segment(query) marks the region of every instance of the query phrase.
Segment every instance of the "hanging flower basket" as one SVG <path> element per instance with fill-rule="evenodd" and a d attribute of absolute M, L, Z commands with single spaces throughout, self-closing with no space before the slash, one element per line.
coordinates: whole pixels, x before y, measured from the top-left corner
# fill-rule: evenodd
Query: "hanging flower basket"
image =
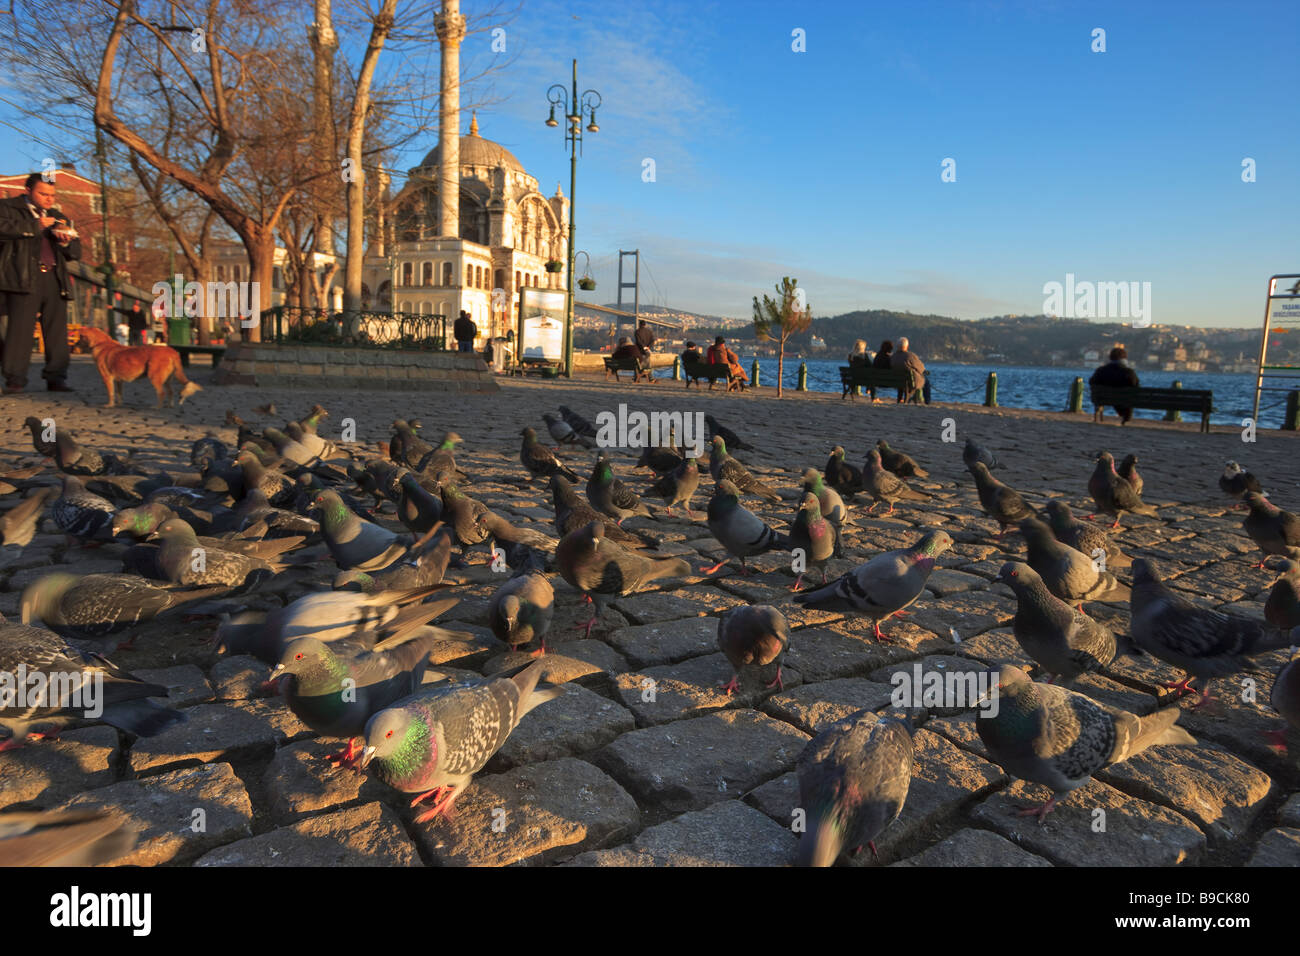
<path fill-rule="evenodd" d="M 545 270 L 549 273 L 559 273 L 563 267 L 563 263 L 558 260 L 550 260 L 545 263 Z"/>
<path fill-rule="evenodd" d="M 590 291 L 596 289 L 596 281 L 592 278 L 588 277 L 584 277 L 578 280 L 578 287 L 585 291 Z"/>

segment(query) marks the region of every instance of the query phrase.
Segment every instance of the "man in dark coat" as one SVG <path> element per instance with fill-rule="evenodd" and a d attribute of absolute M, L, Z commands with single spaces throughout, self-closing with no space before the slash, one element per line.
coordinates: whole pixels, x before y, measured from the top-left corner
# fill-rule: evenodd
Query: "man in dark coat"
<path fill-rule="evenodd" d="M 135 300 L 131 309 L 126 316 L 129 329 L 129 345 L 137 346 L 146 344 L 145 339 L 145 333 L 148 327 L 148 315 L 143 311 L 139 300 Z"/>
<path fill-rule="evenodd" d="M 74 391 L 65 383 L 70 359 L 67 332 L 67 303 L 72 297 L 66 262 L 81 259 L 81 244 L 62 213 L 53 208 L 56 189 L 37 172 L 27 176 L 25 193 L 0 201 L 0 290 L 4 295 L 8 326 L 3 347 L 4 394 L 20 393 L 26 386 L 35 325 L 39 316 L 46 360 L 43 375 L 50 391 Z"/>
<path fill-rule="evenodd" d="M 1109 361 L 1095 370 L 1089 381 L 1089 385 L 1097 385 L 1122 388 L 1127 387 L 1138 387 L 1140 383 L 1135 370 L 1128 364 L 1126 349 L 1121 346 L 1116 346 L 1109 352 Z M 1133 408 L 1116 407 L 1115 411 L 1120 415 L 1122 424 L 1126 424 L 1132 418 Z M 1095 419 L 1100 420 L 1104 414 L 1104 407 L 1098 406 L 1095 411 Z"/>
<path fill-rule="evenodd" d="M 645 320 L 641 320 L 634 336 L 635 344 L 643 356 L 648 356 L 653 349 L 656 341 L 656 337 Z"/>
<path fill-rule="evenodd" d="M 913 392 L 920 390 L 924 381 L 925 366 L 919 356 L 909 350 L 909 340 L 905 337 L 900 337 L 897 348 L 893 353 L 890 360 L 890 367 L 894 369 L 907 369 L 911 371 L 913 380 Z M 914 394 L 906 394 L 904 390 L 900 390 L 898 394 L 898 402 L 904 402 L 913 399 Z"/>
<path fill-rule="evenodd" d="M 454 336 L 458 344 L 458 352 L 472 352 L 474 341 L 477 335 L 477 328 L 467 311 L 461 310 L 458 317 L 453 326 Z"/>

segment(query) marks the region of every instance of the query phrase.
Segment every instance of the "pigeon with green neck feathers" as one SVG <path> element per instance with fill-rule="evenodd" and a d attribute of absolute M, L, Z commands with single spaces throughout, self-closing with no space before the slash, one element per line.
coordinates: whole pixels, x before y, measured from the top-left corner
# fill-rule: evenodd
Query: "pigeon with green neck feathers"
<path fill-rule="evenodd" d="M 419 462 L 434 449 L 430 444 L 417 435 L 418 423 L 399 419 L 393 422 L 393 431 L 389 443 L 389 455 L 396 464 L 409 468 L 416 468 Z"/>
<path fill-rule="evenodd" d="M 860 470 L 845 461 L 845 450 L 842 446 L 836 445 L 831 450 L 824 472 L 825 483 L 841 494 L 851 497 L 861 489 L 862 477 Z"/>
<path fill-rule="evenodd" d="M 406 554 L 413 542 L 410 536 L 399 534 L 372 522 L 363 519 L 348 509 L 338 494 L 332 491 L 324 491 L 317 494 L 313 504 L 320 514 L 321 531 L 331 554 L 341 570 L 359 570 L 371 572 L 387 568 Z"/>
<path fill-rule="evenodd" d="M 1032 682 L 1021 669 L 1007 664 L 997 671 L 997 708 L 981 713 L 974 724 L 992 759 L 1011 775 L 1050 787 L 1052 795 L 1044 804 L 1019 811 L 1021 815 L 1038 816 L 1040 824 L 1056 805 L 1057 797 L 1086 785 L 1097 770 L 1127 760 L 1150 747 L 1160 745 L 1194 745 L 1197 740 L 1175 724 L 1181 710 L 1173 706 L 1143 717 L 1096 703 L 1087 696 L 1056 685 Z"/>
<path fill-rule="evenodd" d="M 468 684 L 438 685 L 428 688 L 372 716 L 365 730 L 366 743 L 360 766 L 397 791 L 418 794 L 411 802 L 412 808 L 432 796 L 439 800 L 432 808 L 415 818 L 420 824 L 446 811 L 478 772 L 501 747 L 526 713 L 563 693 L 562 687 L 537 687 L 544 664 L 538 661 L 511 672 Z"/>
<path fill-rule="evenodd" d="M 803 567 L 799 570 L 793 591 L 799 591 L 804 573 L 812 567 L 822 571 L 822 585 L 826 584 L 825 564 L 835 553 L 837 545 L 837 531 L 821 514 L 817 496 L 807 491 L 793 522 L 789 536 L 792 549 L 803 551 Z"/>
<path fill-rule="evenodd" d="M 878 859 L 874 840 L 901 814 L 910 786 L 915 755 L 910 724 L 898 718 L 879 718 L 869 711 L 861 711 L 832 724 L 807 743 L 795 762 L 800 791 L 800 805 L 807 813 L 807 828 L 799 840 L 796 863 L 801 866 L 830 867 L 846 849 L 856 852 L 865 844 Z"/>
<path fill-rule="evenodd" d="M 457 469 L 454 457 L 455 446 L 464 440 L 455 431 L 448 431 L 438 445 L 421 458 L 415 470 L 437 482 L 440 486 L 452 483 L 465 476 Z"/>
<path fill-rule="evenodd" d="M 269 562 L 258 557 L 227 550 L 199 540 L 192 527 L 176 517 L 162 523 L 150 538 L 160 543 L 156 561 L 165 579 L 175 585 L 190 587 L 221 585 L 230 588 L 252 588 L 272 578 L 277 571 Z M 263 542 L 249 542 L 255 545 Z"/>
<path fill-rule="evenodd" d="M 876 640 L 890 642 L 880 631 L 880 621 L 900 613 L 922 594 L 939 555 L 952 546 L 952 538 L 944 531 L 927 532 L 913 547 L 882 553 L 828 585 L 815 590 L 796 593 L 793 599 L 796 603 L 821 609 L 854 612 L 866 615 L 872 620 Z"/>
<path fill-rule="evenodd" d="M 447 484 L 442 487 L 443 519 L 451 528 L 458 543 L 465 548 L 471 547 L 487 540 L 489 532 L 480 519 L 491 511 L 483 503 L 466 495 L 454 484 Z"/>
<path fill-rule="evenodd" d="M 683 459 L 671 470 L 663 474 L 650 486 L 649 493 L 664 500 L 667 505 L 667 515 L 672 518 L 672 508 L 680 503 L 685 509 L 689 519 L 695 520 L 690 508 L 691 500 L 699 486 L 700 476 L 696 461 L 693 457 Z"/>
<path fill-rule="evenodd" d="M 601 523 L 603 536 L 624 546 L 636 548 L 644 547 L 654 549 L 658 547 L 658 541 L 647 534 L 622 528 L 582 501 L 573 485 L 560 475 L 552 475 L 549 486 L 552 493 L 555 512 L 555 527 L 561 536 L 571 533 L 594 521 Z"/>
<path fill-rule="evenodd" d="M 821 473 L 814 469 L 809 468 L 803 473 L 804 484 L 802 490 L 806 493 L 810 492 L 817 496 L 820 513 L 835 529 L 835 544 L 834 557 L 842 557 L 842 528 L 848 517 L 848 510 L 839 492 L 827 485 Z"/>
<path fill-rule="evenodd" d="M 597 458 L 586 487 L 588 498 L 594 508 L 604 514 L 615 519 L 619 525 L 625 518 L 633 516 L 650 516 L 650 510 L 640 498 L 619 480 L 614 477 L 612 467 L 607 459 L 602 455 Z"/>
<path fill-rule="evenodd" d="M 712 574 L 726 564 L 730 555 L 740 559 L 741 572 L 744 576 L 752 573 L 745 564 L 746 558 L 776 550 L 789 551 L 793 546 L 790 538 L 775 531 L 760 518 L 739 503 L 738 488 L 726 478 L 716 482 L 714 493 L 707 506 L 707 524 L 714 537 L 722 544 L 728 554 L 713 566 L 703 569 L 702 574 Z"/>
<path fill-rule="evenodd" d="M 724 440 L 719 435 L 712 438 L 712 451 L 709 464 L 711 474 L 716 482 L 724 480 L 729 481 L 741 492 L 775 502 L 781 502 L 781 496 L 774 490 L 758 481 L 744 466 L 728 453 Z"/>

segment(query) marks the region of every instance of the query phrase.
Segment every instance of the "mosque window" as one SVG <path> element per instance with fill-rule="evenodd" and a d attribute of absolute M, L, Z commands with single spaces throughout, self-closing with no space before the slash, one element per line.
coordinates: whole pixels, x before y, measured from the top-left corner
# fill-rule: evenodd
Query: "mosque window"
<path fill-rule="evenodd" d="M 434 265 L 432 261 L 425 261 L 422 266 L 422 285 L 427 286 L 433 286 L 433 281 Z"/>
<path fill-rule="evenodd" d="M 453 285 L 453 264 L 450 262 L 444 262 L 442 265 L 442 285 L 449 287 Z"/>

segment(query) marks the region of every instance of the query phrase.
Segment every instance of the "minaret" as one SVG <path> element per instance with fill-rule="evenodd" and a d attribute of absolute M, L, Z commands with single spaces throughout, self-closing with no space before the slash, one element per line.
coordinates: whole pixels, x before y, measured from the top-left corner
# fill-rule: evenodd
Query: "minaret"
<path fill-rule="evenodd" d="M 459 200 L 460 178 L 459 145 L 459 48 L 465 33 L 465 19 L 459 12 L 459 0 L 444 0 L 442 12 L 435 17 L 435 28 L 441 47 L 439 169 L 439 209 L 438 236 L 443 237 L 459 238 Z"/>

